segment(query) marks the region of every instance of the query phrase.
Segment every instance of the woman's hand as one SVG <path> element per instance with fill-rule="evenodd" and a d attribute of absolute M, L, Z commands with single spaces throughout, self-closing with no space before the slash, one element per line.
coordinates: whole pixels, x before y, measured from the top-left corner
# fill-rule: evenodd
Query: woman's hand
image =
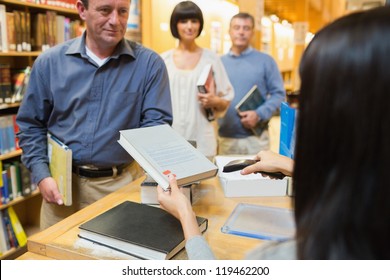
<path fill-rule="evenodd" d="M 177 184 L 176 178 L 172 175 L 168 175 L 170 187 L 167 191 L 163 190 L 160 186 L 157 187 L 158 195 L 158 200 L 162 208 L 177 218 L 181 222 L 185 238 L 187 240 L 193 236 L 197 235 L 201 235 L 197 222 L 195 213 L 193 211 L 192 206 L 190 202 L 187 197 L 183 194 Z"/>
<path fill-rule="evenodd" d="M 241 170 L 241 174 L 245 175 L 257 172 L 280 172 L 288 176 L 291 176 L 293 172 L 294 162 L 291 158 L 275 153 L 271 151 L 262 151 L 257 154 L 255 158 L 258 162 L 245 168 Z"/>

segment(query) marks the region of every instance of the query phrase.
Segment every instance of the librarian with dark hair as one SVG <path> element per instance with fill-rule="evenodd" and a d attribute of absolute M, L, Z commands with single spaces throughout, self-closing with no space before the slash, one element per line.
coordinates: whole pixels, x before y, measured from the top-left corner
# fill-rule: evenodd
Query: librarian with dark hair
<path fill-rule="evenodd" d="M 273 156 L 259 154 L 260 162 L 252 169 L 245 170 L 245 174 L 251 171 L 277 171 L 277 161 L 281 164 L 279 171 L 293 169 L 293 181 L 296 230 L 295 239 L 277 243 L 269 242 L 262 247 L 255 249 L 246 257 L 260 259 L 390 259 L 390 205 L 388 201 L 390 194 L 388 175 L 390 168 L 390 111 L 388 107 L 390 100 L 390 81 L 387 70 L 390 60 L 390 7 L 382 7 L 362 12 L 356 12 L 340 18 L 318 32 L 303 54 L 300 66 L 301 83 L 295 159 L 294 167 L 289 159 L 286 163 L 282 157 L 274 161 Z M 186 247 L 189 258 L 207 259 L 214 257 L 207 243 L 200 234 L 194 219 L 195 215 L 188 200 L 179 192 L 174 177 L 170 178 L 171 192 L 164 192 L 159 187 L 159 201 L 166 209 L 181 221 L 187 241 Z M 275 162 L 270 165 L 261 161 Z"/>
<path fill-rule="evenodd" d="M 224 155 L 239 154 L 248 154 L 253 155 L 262 150 L 268 150 L 270 145 L 268 129 L 268 122 L 273 115 L 280 107 L 281 103 L 285 98 L 285 93 L 283 81 L 275 60 L 269 55 L 251 48 L 250 43 L 255 31 L 253 16 L 247 13 L 239 13 L 232 17 L 230 24 L 229 31 L 232 44 L 230 51 L 221 58 L 234 89 L 235 95 L 224 117 L 218 120 L 219 128 L 218 154 Z M 248 110 L 237 113 L 235 107 L 246 94 L 255 84 L 258 88 L 265 102 L 254 110 Z M 263 129 L 258 129 L 257 135 L 254 134 L 252 129 L 260 125 Z"/>
<path fill-rule="evenodd" d="M 196 4 L 191 1 L 182 1 L 176 5 L 172 12 L 170 20 L 170 24 L 172 36 L 179 40 L 178 46 L 161 54 L 162 57 L 168 69 L 172 99 L 173 118 L 174 118 L 172 127 L 187 140 L 196 141 L 198 149 L 206 156 L 211 159 L 217 154 L 217 135 L 215 125 L 215 121 L 209 121 L 206 110 L 215 112 L 215 117 L 219 117 L 226 111 L 234 94 L 233 88 L 226 73 L 225 69 L 220 59 L 216 53 L 210 50 L 197 45 L 196 40 L 201 33 L 203 28 L 203 15 L 201 10 Z M 197 82 L 204 68 L 211 63 L 214 77 L 215 84 L 211 83 L 208 88 L 208 93 L 199 93 L 197 86 Z"/>
<path fill-rule="evenodd" d="M 17 117 L 17 123 L 20 127 L 19 140 L 23 151 L 22 160 L 32 173 L 33 181 L 37 183 L 44 200 L 41 211 L 41 229 L 46 228 L 75 212 L 136 179 L 140 174 L 140 169 L 131 157 L 117 142 L 120 130 L 173 123 L 168 75 L 164 62 L 158 54 L 124 38 L 129 12 L 130 0 L 83 0 L 76 3 L 80 18 L 85 21 L 86 30 L 82 36 L 49 49 L 38 57 L 34 64 L 27 92 L 21 105 Z M 63 202 L 55 181 L 52 177 L 48 166 L 47 143 L 47 132 L 51 133 L 71 148 L 73 155 L 73 206 L 62 206 Z"/>

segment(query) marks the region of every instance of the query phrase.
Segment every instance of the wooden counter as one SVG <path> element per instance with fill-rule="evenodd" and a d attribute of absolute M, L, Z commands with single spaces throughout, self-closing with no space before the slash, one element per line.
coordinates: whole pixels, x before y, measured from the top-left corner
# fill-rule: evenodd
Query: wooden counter
<path fill-rule="evenodd" d="M 140 202 L 140 184 L 145 177 L 142 177 L 128 185 L 96 202 L 49 228 L 32 236 L 28 240 L 28 252 L 55 259 L 132 259 L 132 256 L 93 243 L 78 237 L 79 230 L 78 226 L 83 223 L 101 213 L 126 200 Z M 259 197 L 237 198 L 225 198 L 217 178 L 206 180 L 197 186 L 195 201 L 193 205 L 196 215 L 208 218 L 209 222 L 209 226 L 204 235 L 218 259 L 243 259 L 247 251 L 260 244 L 261 240 L 221 233 L 220 229 L 237 204 L 241 202 L 269 206 L 278 207 L 291 208 L 291 197 Z M 174 259 L 188 259 L 184 249 Z"/>

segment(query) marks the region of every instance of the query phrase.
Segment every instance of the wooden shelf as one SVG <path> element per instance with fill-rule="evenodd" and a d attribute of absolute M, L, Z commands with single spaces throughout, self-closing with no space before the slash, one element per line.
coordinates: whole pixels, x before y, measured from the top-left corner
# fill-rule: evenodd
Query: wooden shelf
<path fill-rule="evenodd" d="M 19 150 L 13 151 L 3 155 L 0 155 L 0 161 L 8 159 L 19 156 L 22 154 L 22 150 L 20 148 Z"/>
<path fill-rule="evenodd" d="M 10 5 L 14 5 L 24 7 L 30 7 L 30 8 L 46 10 L 57 11 L 63 13 L 78 15 L 78 11 L 75 9 L 64 8 L 62 7 L 50 5 L 40 4 L 31 3 L 23 1 L 13 0 L 3 0 L 1 1 L 0 2 L 2 3 Z"/>
<path fill-rule="evenodd" d="M 0 104 L 0 110 L 8 109 L 13 108 L 18 108 L 20 105 L 20 103 L 2 103 L 4 104 Z"/>
<path fill-rule="evenodd" d="M 10 57 L 8 56 L 17 57 L 35 57 L 39 56 L 42 52 L 41 51 L 23 52 L 10 51 L 6 52 L 0 52 L 0 56 L 1 56 Z"/>
<path fill-rule="evenodd" d="M 0 210 L 2 210 L 9 207 L 17 204 L 33 197 L 40 195 L 40 191 L 37 189 L 32 192 L 31 195 L 23 196 L 18 197 L 14 199 L 8 203 L 6 204 L 0 205 Z"/>

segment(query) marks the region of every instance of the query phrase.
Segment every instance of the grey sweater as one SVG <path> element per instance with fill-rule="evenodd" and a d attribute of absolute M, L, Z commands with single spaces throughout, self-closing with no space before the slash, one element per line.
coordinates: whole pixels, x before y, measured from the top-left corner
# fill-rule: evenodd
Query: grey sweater
<path fill-rule="evenodd" d="M 278 242 L 271 241 L 257 247 L 251 251 L 246 255 L 246 259 L 281 260 L 292 260 L 296 259 L 296 245 L 295 240 L 286 240 L 288 241 Z M 205 260 L 216 259 L 211 249 L 206 241 L 203 236 L 195 236 L 187 241 L 186 245 L 186 249 L 188 256 L 189 260 Z"/>

